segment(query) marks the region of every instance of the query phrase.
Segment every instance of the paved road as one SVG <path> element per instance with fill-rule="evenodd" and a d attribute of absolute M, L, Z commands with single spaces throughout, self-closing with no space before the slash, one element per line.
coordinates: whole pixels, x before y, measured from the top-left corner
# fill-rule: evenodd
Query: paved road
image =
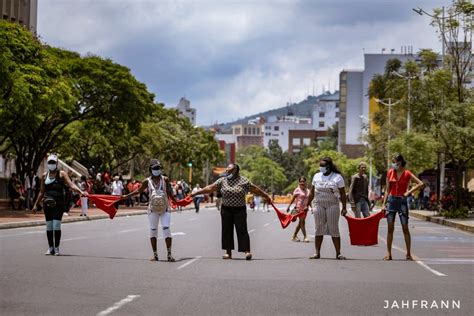
<path fill-rule="evenodd" d="M 411 219 L 414 253 L 420 262 L 408 262 L 404 260 L 404 241 L 397 221 L 395 244 L 401 250 L 394 250 L 394 262 L 385 262 L 381 260 L 385 252 L 385 243 L 380 238 L 378 247 L 350 247 L 345 219 L 340 222 L 344 253 L 350 260 L 337 261 L 329 238 L 323 243 L 322 260 L 307 260 L 314 251 L 314 242 L 308 244 L 291 242 L 292 226 L 282 231 L 274 213 L 250 212 L 248 220 L 254 260 L 245 262 L 242 254 L 234 254 L 234 260 L 222 261 L 220 246 L 220 219 L 216 208 L 203 209 L 199 215 L 193 212 L 173 213 L 174 252 L 177 262 L 150 262 L 147 217 L 139 216 L 65 224 L 63 230 L 62 257 L 54 257 L 41 255 L 46 249 L 46 238 L 42 227 L 26 228 L 0 231 L 0 315 L 250 315 L 437 315 L 441 314 L 472 315 L 474 311 L 473 295 L 474 235 L 431 223 Z M 419 306 L 401 309 L 405 300 L 426 300 L 431 307 L 434 300 L 439 309 L 423 309 Z M 441 309 L 441 300 L 460 301 L 460 308 Z M 159 259 L 165 259 L 164 240 L 159 240 Z M 380 227 L 380 236 L 385 237 L 386 226 L 383 220 Z M 314 221 L 309 216 L 308 225 L 309 231 L 314 231 Z M 386 299 L 393 308 L 385 309 Z"/>

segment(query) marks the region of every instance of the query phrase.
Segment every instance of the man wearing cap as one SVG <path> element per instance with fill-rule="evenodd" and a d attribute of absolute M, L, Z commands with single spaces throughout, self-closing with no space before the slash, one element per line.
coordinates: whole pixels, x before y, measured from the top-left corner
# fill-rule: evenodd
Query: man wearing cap
<path fill-rule="evenodd" d="M 147 188 L 150 196 L 147 212 L 150 226 L 150 238 L 153 254 L 151 261 L 158 261 L 157 243 L 158 231 L 158 225 L 161 219 L 162 230 L 167 249 L 167 258 L 168 262 L 175 262 L 171 252 L 172 242 L 172 235 L 170 229 L 171 215 L 168 202 L 168 198 L 175 202 L 176 200 L 172 193 L 172 188 L 168 178 L 162 175 L 162 165 L 158 159 L 151 159 L 149 169 L 151 176 L 143 181 L 138 189 L 124 196 L 125 199 L 141 193 Z"/>
<path fill-rule="evenodd" d="M 58 157 L 55 155 L 50 155 L 47 160 L 47 172 L 42 175 L 41 180 L 40 192 L 33 208 L 33 212 L 36 213 L 38 203 L 42 203 L 46 222 L 46 230 L 49 248 L 45 254 L 60 256 L 59 248 L 61 236 L 61 222 L 63 214 L 67 207 L 66 202 L 66 197 L 65 192 L 67 187 L 68 187 L 77 192 L 82 196 L 86 196 L 89 194 L 83 191 L 75 184 L 71 181 L 67 173 L 67 172 L 58 169 Z"/>

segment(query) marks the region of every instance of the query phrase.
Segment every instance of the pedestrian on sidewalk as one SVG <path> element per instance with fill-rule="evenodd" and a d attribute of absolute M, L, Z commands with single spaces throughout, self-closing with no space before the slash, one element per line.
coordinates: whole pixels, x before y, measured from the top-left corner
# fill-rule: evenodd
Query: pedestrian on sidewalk
<path fill-rule="evenodd" d="M 60 256 L 60 251 L 59 250 L 61 235 L 61 223 L 63 214 L 67 207 L 68 207 L 66 199 L 66 189 L 69 188 L 77 192 L 82 196 L 86 196 L 89 194 L 79 188 L 71 180 L 66 172 L 58 169 L 58 157 L 53 154 L 48 156 L 47 161 L 48 172 L 44 173 L 41 179 L 41 186 L 38 198 L 33 208 L 33 213 L 35 213 L 38 207 L 38 203 L 42 203 L 46 222 L 46 231 L 49 248 L 45 254 Z"/>
<path fill-rule="evenodd" d="M 36 177 L 36 176 L 33 170 L 31 170 L 25 180 L 24 189 L 25 187 L 26 193 L 26 199 L 27 209 L 32 210 L 34 203 L 35 197 Z"/>
<path fill-rule="evenodd" d="M 162 171 L 163 167 L 158 159 L 151 159 L 149 169 L 151 176 L 144 180 L 138 189 L 124 196 L 125 200 L 148 189 L 149 195 L 149 200 L 147 212 L 150 226 L 150 239 L 153 255 L 150 261 L 158 261 L 157 243 L 158 233 L 158 225 L 161 220 L 163 235 L 167 249 L 167 258 L 168 262 L 174 262 L 175 260 L 172 254 L 172 236 L 170 228 L 171 220 L 171 211 L 169 205 L 168 198 L 175 202 L 176 200 L 172 193 L 173 191 L 171 184 L 168 178 L 162 175 Z"/>
<path fill-rule="evenodd" d="M 295 189 L 290 203 L 287 208 L 287 213 L 290 212 L 291 206 L 296 199 L 296 203 L 294 208 L 292 211 L 292 215 L 296 214 L 300 212 L 305 212 L 304 216 L 300 217 L 297 225 L 291 239 L 292 241 L 299 242 L 300 240 L 297 236 L 301 228 L 303 235 L 303 242 L 309 243 L 306 231 L 305 224 L 305 220 L 308 212 L 308 208 L 306 208 L 307 202 L 309 195 L 309 190 L 307 187 L 307 179 L 302 175 L 299 179 L 299 185 Z"/>
<path fill-rule="evenodd" d="M 200 208 L 200 204 L 204 198 L 204 195 L 202 194 L 198 194 L 200 195 L 195 195 L 194 199 L 193 197 L 194 206 L 195 204 L 196 213 L 199 213 Z M 195 188 L 193 188 L 192 193 L 196 193 L 197 192 L 201 189 L 199 184 L 196 184 Z"/>
<path fill-rule="evenodd" d="M 81 212 L 80 216 L 89 216 L 87 215 L 88 211 L 88 197 L 86 196 L 82 196 L 80 197 L 81 207 Z M 78 186 L 81 190 L 85 192 L 89 192 L 89 189 L 87 180 L 86 176 L 82 175 L 80 180 L 78 184 Z"/>
<path fill-rule="evenodd" d="M 236 164 L 229 164 L 226 169 L 226 176 L 220 178 L 215 182 L 198 191 L 191 194 L 191 197 L 201 194 L 209 194 L 216 191 L 222 194 L 221 219 L 222 229 L 222 249 L 226 251 L 222 259 L 231 259 L 234 246 L 234 225 L 237 234 L 238 244 L 238 251 L 245 253 L 246 260 L 251 260 L 252 256 L 250 249 L 250 240 L 247 228 L 246 195 L 249 191 L 254 194 L 259 195 L 271 203 L 271 199 L 268 194 L 252 183 L 246 178 L 240 175 L 240 167 Z"/>
<path fill-rule="evenodd" d="M 15 204 L 15 200 L 18 200 L 18 209 L 21 209 L 21 201 L 20 199 L 21 195 L 19 191 L 18 190 L 18 181 L 19 181 L 16 173 L 12 173 L 10 178 L 8 182 L 8 194 L 10 201 L 10 203 L 12 210 L 16 210 Z"/>
<path fill-rule="evenodd" d="M 111 194 L 115 196 L 122 196 L 124 191 L 124 188 L 123 183 L 118 175 L 115 175 L 113 178 L 113 182 L 112 182 L 110 190 L 111 190 Z M 117 209 L 118 209 L 121 202 L 120 201 L 115 204 L 115 205 Z"/>
<path fill-rule="evenodd" d="M 360 162 L 358 166 L 358 173 L 354 174 L 351 179 L 351 182 L 348 194 L 352 209 L 356 218 L 360 218 L 362 213 L 363 217 L 366 218 L 370 216 L 369 209 L 369 182 L 368 178 L 366 174 L 366 162 Z"/>
<path fill-rule="evenodd" d="M 386 189 L 382 207 L 382 211 L 387 212 L 386 215 L 388 225 L 387 236 L 387 253 L 383 260 L 392 260 L 392 245 L 396 213 L 398 213 L 402 227 L 406 246 L 406 260 L 413 260 L 411 253 L 411 237 L 408 224 L 409 216 L 409 209 L 407 199 L 408 196 L 424 186 L 423 182 L 419 179 L 411 172 L 405 168 L 407 162 L 406 162 L 401 154 L 395 154 L 392 159 L 392 168 L 387 172 Z M 415 182 L 416 184 L 413 188 L 408 189 L 411 181 Z M 386 204 L 388 200 L 388 209 L 387 211 Z"/>
<path fill-rule="evenodd" d="M 314 200 L 313 206 L 316 230 L 315 235 L 315 254 L 310 257 L 310 259 L 319 259 L 321 246 L 323 241 L 324 235 L 331 235 L 336 252 L 336 258 L 340 260 L 345 258 L 341 253 L 341 240 L 339 230 L 339 221 L 340 215 L 344 216 L 347 212 L 346 207 L 346 202 L 345 183 L 342 176 L 330 157 L 325 157 L 320 160 L 320 171 L 314 175 L 306 207 Z M 339 202 L 343 203 L 341 210 Z"/>

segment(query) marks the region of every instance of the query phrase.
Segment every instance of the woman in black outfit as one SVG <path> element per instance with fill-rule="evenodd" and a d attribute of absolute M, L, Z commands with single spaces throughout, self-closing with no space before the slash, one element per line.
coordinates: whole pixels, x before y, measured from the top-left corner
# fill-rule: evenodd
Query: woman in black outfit
<path fill-rule="evenodd" d="M 63 213 L 68 207 L 66 200 L 66 189 L 68 187 L 77 192 L 82 196 L 87 196 L 87 192 L 84 192 L 77 187 L 77 185 L 72 182 L 66 172 L 58 170 L 58 157 L 55 155 L 50 155 L 47 160 L 48 171 L 41 177 L 41 183 L 40 192 L 33 208 L 33 212 L 36 213 L 38 204 L 42 202 L 46 221 L 46 230 L 49 248 L 45 254 L 60 256 L 59 248 L 61 236 L 61 222 Z"/>
<path fill-rule="evenodd" d="M 246 178 L 240 175 L 240 167 L 236 164 L 230 164 L 226 169 L 226 176 L 220 178 L 214 183 L 206 187 L 191 194 L 191 197 L 203 194 L 209 194 L 216 191 L 222 194 L 221 219 L 222 221 L 222 249 L 226 250 L 223 259 L 231 259 L 234 246 L 234 239 L 233 237 L 234 225 L 236 230 L 238 242 L 238 252 L 245 252 L 247 261 L 252 259 L 252 255 L 250 251 L 250 240 L 247 228 L 247 223 L 246 202 L 245 197 L 248 192 L 261 196 L 269 202 L 271 202 L 271 197 L 265 192 L 253 184 Z"/>

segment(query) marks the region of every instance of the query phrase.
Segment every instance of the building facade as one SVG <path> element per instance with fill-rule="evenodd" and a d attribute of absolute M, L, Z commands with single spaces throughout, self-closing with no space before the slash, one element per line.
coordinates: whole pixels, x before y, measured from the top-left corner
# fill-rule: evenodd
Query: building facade
<path fill-rule="evenodd" d="M 272 140 L 277 142 L 283 151 L 288 151 L 290 142 L 289 138 L 289 134 L 290 130 L 313 130 L 313 126 L 310 118 L 305 118 L 290 116 L 285 116 L 281 117 L 270 117 L 263 127 L 263 144 L 265 148 L 268 148 L 269 142 Z"/>
<path fill-rule="evenodd" d="M 191 122 L 194 127 L 196 124 L 196 112 L 197 112 L 195 108 L 191 108 L 190 103 L 190 101 L 183 97 L 182 97 L 179 102 L 176 108 L 180 114 L 184 117 L 188 118 Z"/>
<path fill-rule="evenodd" d="M 301 151 L 305 146 L 309 146 L 318 140 L 327 136 L 327 131 L 307 130 L 289 130 L 288 135 L 289 141 L 289 145 L 288 152 L 293 153 L 297 153 Z"/>
<path fill-rule="evenodd" d="M 317 131 L 326 131 L 335 124 L 339 122 L 339 109 L 340 95 L 338 91 L 333 94 L 327 91 L 325 95 L 318 99 L 317 103 L 313 107 L 312 119 L 313 129 Z"/>
<path fill-rule="evenodd" d="M 259 146 L 263 146 L 262 124 L 238 124 L 232 126 L 232 133 L 235 137 L 236 149 L 237 150 L 253 145 Z"/>
<path fill-rule="evenodd" d="M 5 20 L 23 25 L 32 33 L 35 35 L 37 34 L 37 20 L 38 0 L 0 0 L 0 8 L 3 20 Z"/>

